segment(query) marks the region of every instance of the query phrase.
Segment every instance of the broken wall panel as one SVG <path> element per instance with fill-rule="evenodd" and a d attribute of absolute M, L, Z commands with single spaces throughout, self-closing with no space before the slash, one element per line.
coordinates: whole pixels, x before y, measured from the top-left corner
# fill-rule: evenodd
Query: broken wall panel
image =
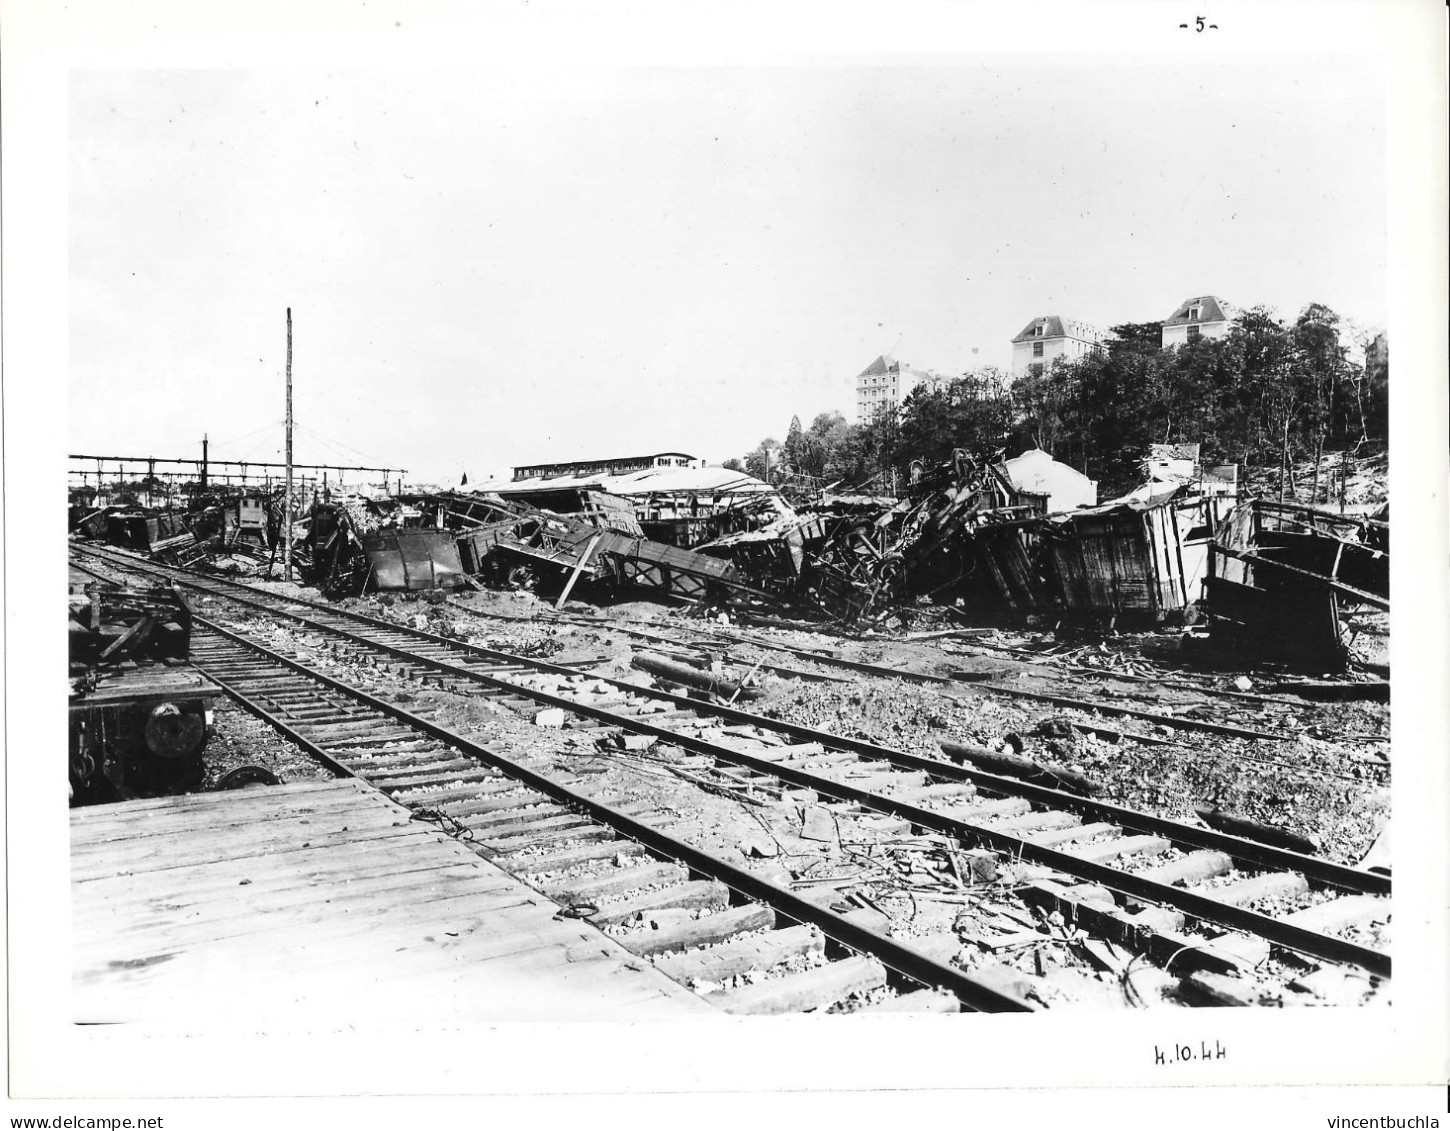
<path fill-rule="evenodd" d="M 1142 501 L 1136 499 L 1054 516 L 1043 525 L 1043 557 L 1047 572 L 1067 611 L 1091 615 L 1130 615 L 1160 622 L 1182 615 L 1203 596 L 1203 583 L 1209 573 L 1209 547 L 1228 505 L 1223 499 L 1179 492 Z"/>
<path fill-rule="evenodd" d="M 1333 590 L 1304 588 L 1273 591 L 1215 577 L 1207 581 L 1207 603 L 1211 619 L 1211 635 L 1217 647 L 1248 659 L 1325 672 L 1344 670 L 1348 654 L 1341 637 L 1336 599 Z"/>
<path fill-rule="evenodd" d="M 1301 506 L 1256 500 L 1239 507 L 1221 528 L 1213 546 L 1208 587 L 1211 638 L 1218 647 L 1258 659 L 1316 671 L 1343 671 L 1349 657 L 1339 622 L 1339 604 L 1345 600 L 1388 610 L 1389 563 L 1379 531 L 1361 520 Z"/>
<path fill-rule="evenodd" d="M 1066 521 L 1054 524 L 1054 533 L 1045 546 L 1064 608 L 1076 613 L 1116 615 L 1126 613 L 1156 614 L 1160 610 L 1162 593 L 1155 570 L 1152 538 L 1143 512 L 1124 506 L 1102 513 L 1072 513 Z"/>
<path fill-rule="evenodd" d="M 1016 523 L 1008 525 L 981 527 L 973 533 L 972 550 L 974 559 L 991 577 L 996 595 L 1012 611 L 1027 612 L 1035 610 L 1042 605 L 1044 595 L 1024 539 L 1026 531 L 1024 524 Z"/>

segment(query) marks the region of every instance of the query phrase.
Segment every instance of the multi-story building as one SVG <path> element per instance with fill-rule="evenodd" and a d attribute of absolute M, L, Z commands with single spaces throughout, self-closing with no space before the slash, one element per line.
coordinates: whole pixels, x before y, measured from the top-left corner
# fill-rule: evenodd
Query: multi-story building
<path fill-rule="evenodd" d="M 1234 320 L 1216 296 L 1209 295 L 1186 299 L 1162 325 L 1162 336 L 1161 343 L 1164 348 L 1184 344 L 1204 338 L 1220 338 L 1227 335 Z"/>
<path fill-rule="evenodd" d="M 858 421 L 864 424 L 886 410 L 899 408 L 913 390 L 924 385 L 935 388 L 949 382 L 949 378 L 929 370 L 917 370 L 889 355 L 881 355 L 856 377 Z"/>
<path fill-rule="evenodd" d="M 1109 333 L 1083 322 L 1053 314 L 1034 319 L 1013 340 L 1012 373 L 1014 378 L 1035 370 L 1040 372 L 1059 357 L 1073 361 L 1101 348 L 1109 337 Z"/>

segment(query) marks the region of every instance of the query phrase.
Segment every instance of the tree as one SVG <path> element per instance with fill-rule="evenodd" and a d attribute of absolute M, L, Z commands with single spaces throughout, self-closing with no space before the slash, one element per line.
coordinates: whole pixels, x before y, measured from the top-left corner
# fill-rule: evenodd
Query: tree
<path fill-rule="evenodd" d="M 1008 445 L 1013 422 L 1012 404 L 1005 375 L 992 366 L 962 375 L 943 387 L 918 387 L 907 399 L 902 409 L 895 453 L 895 465 L 904 472 L 915 459 L 930 464 L 946 461 L 958 447 L 975 453 L 996 451 Z"/>
<path fill-rule="evenodd" d="M 740 459 L 736 458 L 732 458 L 724 461 L 721 465 L 722 469 L 739 473 L 744 473 L 746 470 Z"/>
<path fill-rule="evenodd" d="M 765 482 L 771 481 L 779 466 L 779 457 L 780 443 L 772 438 L 767 438 L 753 451 L 747 454 L 744 462 L 747 473 Z"/>
<path fill-rule="evenodd" d="M 1292 333 L 1296 356 L 1298 378 L 1302 388 L 1305 408 L 1303 424 L 1306 446 L 1313 452 L 1314 462 L 1311 502 L 1318 502 L 1320 468 L 1325 445 L 1332 432 L 1343 435 L 1342 405 L 1347 395 L 1352 395 L 1351 367 L 1346 358 L 1346 349 L 1341 344 L 1338 315 L 1326 305 L 1312 303 L 1305 307 L 1296 321 Z"/>
<path fill-rule="evenodd" d="M 850 471 L 847 449 L 852 427 L 840 412 L 826 412 L 816 416 L 803 436 L 801 461 L 803 470 L 808 474 L 829 481 L 846 478 Z"/>
<path fill-rule="evenodd" d="M 792 472 L 800 472 L 803 454 L 803 436 L 801 422 L 798 415 L 793 415 L 790 422 L 786 439 L 781 451 L 781 457 L 785 468 Z"/>
<path fill-rule="evenodd" d="M 1108 356 L 1113 357 L 1128 354 L 1143 356 L 1158 353 L 1162 347 L 1162 322 L 1146 322 L 1142 323 L 1124 323 L 1111 328 L 1111 336 L 1106 343 Z"/>

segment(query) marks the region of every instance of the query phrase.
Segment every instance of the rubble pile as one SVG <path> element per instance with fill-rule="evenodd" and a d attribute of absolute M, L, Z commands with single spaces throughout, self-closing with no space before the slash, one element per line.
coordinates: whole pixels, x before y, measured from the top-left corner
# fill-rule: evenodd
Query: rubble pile
<path fill-rule="evenodd" d="M 794 505 L 759 481 L 707 478 L 668 489 L 646 472 L 598 483 L 583 478 L 513 489 L 459 490 L 373 498 L 351 495 L 319 499 L 293 525 L 292 559 L 303 581 L 336 598 L 377 590 L 436 592 L 473 588 L 547 592 L 559 608 L 573 592 L 608 600 L 625 590 L 687 602 L 707 614 L 763 623 L 797 622 L 860 631 L 906 621 L 926 605 L 977 624 L 1032 617 L 1057 625 L 1160 627 L 1210 621 L 1186 643 L 1302 670 L 1342 672 L 1349 657 L 1340 609 L 1388 610 L 1388 510 L 1366 517 L 1259 499 L 1236 505 L 1236 470 L 1201 466 L 1196 452 L 1160 444 L 1145 465 L 1145 485 L 1113 501 L 1049 514 L 1049 495 L 1022 489 L 999 453 L 975 455 L 959 449 L 937 466 L 914 465 L 903 498 L 797 492 Z M 270 577 L 282 554 L 283 497 L 279 490 L 194 498 L 189 511 L 72 505 L 72 536 L 126 547 L 170 564 Z"/>
<path fill-rule="evenodd" d="M 83 504 L 79 491 L 70 508 L 70 535 L 80 540 L 98 542 L 138 552 L 162 563 L 238 575 L 262 576 L 277 555 L 284 518 L 284 493 L 281 487 L 270 490 L 253 489 L 244 491 L 194 494 L 184 509 L 144 507 L 128 500 L 97 507 Z M 304 526 L 294 525 L 294 541 L 300 542 Z"/>

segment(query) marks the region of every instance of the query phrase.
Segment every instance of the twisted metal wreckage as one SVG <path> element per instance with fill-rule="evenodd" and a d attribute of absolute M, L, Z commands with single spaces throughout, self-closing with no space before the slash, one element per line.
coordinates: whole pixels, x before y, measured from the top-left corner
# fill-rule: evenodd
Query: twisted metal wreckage
<path fill-rule="evenodd" d="M 1124 624 L 1193 624 L 1206 616 L 1209 642 L 1269 662 L 1334 671 L 1347 662 L 1340 608 L 1388 609 L 1388 511 L 1364 519 L 1294 504 L 1246 501 L 1189 483 L 1152 486 L 1115 502 L 1048 515 L 1047 496 L 1018 489 L 998 456 L 979 458 L 961 450 L 936 467 L 915 466 L 902 499 L 817 493 L 791 505 L 770 489 L 701 491 L 677 498 L 623 497 L 595 488 L 573 488 L 527 497 L 460 491 L 317 502 L 294 528 L 294 559 L 303 580 L 336 597 L 377 589 L 441 593 L 466 587 L 538 589 L 562 604 L 582 582 L 596 595 L 633 589 L 756 617 L 778 614 L 847 627 L 875 626 L 925 603 L 981 618 L 1030 615 Z M 80 536 L 120 542 L 173 563 L 270 575 L 280 534 L 275 498 L 182 514 L 91 516 L 72 524 Z"/>

